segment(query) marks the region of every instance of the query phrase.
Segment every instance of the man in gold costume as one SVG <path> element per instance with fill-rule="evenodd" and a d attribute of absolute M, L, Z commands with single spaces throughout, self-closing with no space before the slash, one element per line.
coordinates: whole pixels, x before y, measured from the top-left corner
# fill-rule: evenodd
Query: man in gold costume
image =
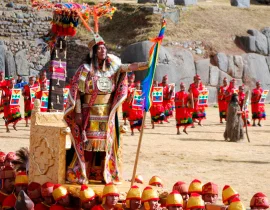
<path fill-rule="evenodd" d="M 121 181 L 121 162 L 119 146 L 120 146 L 120 136 L 118 119 L 117 115 L 117 111 L 122 102 L 126 99 L 128 90 L 128 85 L 126 73 L 138 70 L 145 70 L 148 66 L 147 62 L 142 63 L 122 64 L 119 58 L 113 55 L 107 53 L 107 49 L 104 40 L 96 33 L 93 40 L 88 43 L 90 52 L 89 56 L 90 60 L 89 63 L 81 65 L 75 74 L 72 81 L 68 102 L 65 114 L 65 119 L 71 129 L 73 145 L 76 153 L 71 164 L 68 168 L 67 175 L 67 180 L 73 183 L 86 183 L 90 180 L 95 180 L 118 183 Z"/>

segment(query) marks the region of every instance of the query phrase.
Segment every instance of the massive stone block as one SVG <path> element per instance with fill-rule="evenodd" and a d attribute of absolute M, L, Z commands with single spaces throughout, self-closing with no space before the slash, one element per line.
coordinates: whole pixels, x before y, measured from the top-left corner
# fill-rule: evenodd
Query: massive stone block
<path fill-rule="evenodd" d="M 5 71 L 5 54 L 6 48 L 5 50 L 5 46 L 1 41 L 0 46 L 0 71 L 6 72 Z"/>
<path fill-rule="evenodd" d="M 267 55 L 268 53 L 268 44 L 266 36 L 259 31 L 254 29 L 250 29 L 252 30 L 248 30 L 247 33 L 251 35 L 253 38 L 250 37 L 249 41 L 250 47 L 251 52 L 255 52 L 260 54 Z M 254 48 L 255 45 L 255 50 Z"/>
<path fill-rule="evenodd" d="M 228 55 L 228 74 L 235 78 L 240 79 L 242 79 L 243 74 L 243 70 L 244 66 L 242 57 L 238 55 Z"/>
<path fill-rule="evenodd" d="M 27 50 L 25 49 L 23 50 L 22 50 L 17 53 L 16 52 L 15 59 L 16 66 L 17 72 L 17 74 L 24 76 L 28 76 L 29 74 L 29 61 L 28 61 L 26 56 Z"/>
<path fill-rule="evenodd" d="M 201 77 L 202 81 L 205 85 L 209 84 L 209 73 L 210 59 L 203 59 L 195 61 L 196 74 L 197 73 Z"/>
<path fill-rule="evenodd" d="M 266 36 L 267 41 L 268 45 L 268 56 L 270 53 L 270 27 L 267 27 L 262 30 L 262 34 Z"/>
<path fill-rule="evenodd" d="M 209 80 L 210 80 L 209 84 L 212 86 L 217 86 L 219 83 L 219 73 L 220 71 L 218 67 L 214 66 L 210 66 L 210 75 Z"/>
<path fill-rule="evenodd" d="M 177 48 L 166 48 L 161 46 L 160 50 L 159 55 L 158 63 L 154 79 L 161 82 L 163 76 L 168 74 L 169 82 L 172 83 L 176 83 L 176 90 L 179 90 L 179 83 L 184 82 L 187 86 L 193 82 L 193 78 L 195 74 L 195 69 L 194 60 L 192 55 L 189 51 Z M 141 62 L 147 61 L 149 56 L 149 50 L 154 43 L 147 41 L 136 43 L 131 45 L 126 48 L 121 55 L 122 63 L 126 63 Z M 142 80 L 146 75 L 147 71 L 135 71 L 136 76 L 136 80 Z"/>
<path fill-rule="evenodd" d="M 220 69 L 225 72 L 227 72 L 228 68 L 228 58 L 226 54 L 224 53 L 217 53 L 214 58 L 214 59 L 216 63 L 219 68 Z"/>
<path fill-rule="evenodd" d="M 234 6 L 242 8 L 249 8 L 250 6 L 250 0 L 231 0 L 231 5 Z"/>
<path fill-rule="evenodd" d="M 174 1 L 176 5 L 182 5 L 186 6 L 193 5 L 197 5 L 197 0 L 176 0 Z"/>
<path fill-rule="evenodd" d="M 259 80 L 262 84 L 262 88 L 265 89 L 270 89 L 270 76 L 269 69 L 268 65 L 266 61 L 266 57 L 264 56 L 253 53 L 247 53 L 249 54 L 244 54 L 242 55 L 244 62 L 244 73 L 243 80 L 244 84 L 250 88 L 251 89 L 255 88 L 256 81 L 258 81 Z M 270 95 L 269 94 L 267 98 L 268 100 L 270 99 Z"/>
<path fill-rule="evenodd" d="M 11 51 L 7 51 L 5 55 L 5 62 L 6 76 L 10 76 L 15 77 L 16 75 L 16 69 L 15 60 L 12 52 Z"/>

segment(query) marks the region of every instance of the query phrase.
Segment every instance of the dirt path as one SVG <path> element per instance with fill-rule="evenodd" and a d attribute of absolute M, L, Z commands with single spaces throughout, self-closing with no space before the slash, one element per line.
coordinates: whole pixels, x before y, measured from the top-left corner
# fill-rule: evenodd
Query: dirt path
<path fill-rule="evenodd" d="M 189 135 L 184 134 L 176 135 L 176 130 L 174 120 L 170 119 L 171 123 L 166 123 L 162 125 L 157 125 L 155 129 L 151 129 L 149 114 L 148 116 L 141 151 L 138 169 L 138 173 L 143 175 L 146 182 L 154 175 L 159 175 L 164 181 L 166 189 L 171 190 L 172 185 L 177 181 L 181 180 L 189 183 L 196 178 L 205 183 L 209 181 L 215 182 L 219 187 L 220 198 L 221 196 L 221 190 L 225 184 L 229 184 L 235 188 L 240 194 L 242 199 L 247 207 L 253 194 L 260 191 L 266 193 L 270 198 L 270 190 L 269 185 L 270 175 L 269 171 L 270 167 L 270 157 L 269 153 L 270 143 L 270 120 L 263 121 L 263 127 L 248 127 L 251 143 L 248 143 L 246 139 L 243 143 L 234 143 L 224 142 L 223 135 L 225 125 L 219 124 L 217 108 L 207 108 L 207 120 L 204 121 L 204 127 L 188 128 Z M 0 125 L 0 149 L 6 152 L 13 151 L 29 144 L 29 128 L 25 127 L 24 120 L 18 124 L 18 132 L 11 129 L 11 133 L 5 133 L 4 123 L 1 114 Z M 129 179 L 131 178 L 139 134 L 137 131 L 133 137 L 128 133 L 123 136 L 124 146 L 124 178 Z M 267 105 L 267 113 L 270 113 L 270 105 Z"/>

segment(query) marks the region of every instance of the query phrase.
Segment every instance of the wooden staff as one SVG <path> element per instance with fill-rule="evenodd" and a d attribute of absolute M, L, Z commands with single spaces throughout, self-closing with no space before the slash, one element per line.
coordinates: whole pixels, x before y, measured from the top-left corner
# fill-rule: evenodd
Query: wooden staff
<path fill-rule="evenodd" d="M 250 142 L 250 141 L 248 133 L 248 126 L 246 116 L 245 110 L 247 109 L 247 105 L 249 98 L 249 91 L 247 91 L 245 97 L 243 104 L 244 102 L 243 106 L 244 112 L 244 119 L 246 127 L 245 131 L 246 129 L 246 134 L 249 144 Z"/>
<path fill-rule="evenodd" d="M 141 128 L 139 140 L 137 148 L 135 163 L 134 165 L 132 179 L 131 184 L 131 188 L 133 186 L 135 179 L 137 167 L 138 163 L 140 150 L 142 141 L 144 128 L 146 115 L 146 112 L 144 111 L 142 123 Z"/>

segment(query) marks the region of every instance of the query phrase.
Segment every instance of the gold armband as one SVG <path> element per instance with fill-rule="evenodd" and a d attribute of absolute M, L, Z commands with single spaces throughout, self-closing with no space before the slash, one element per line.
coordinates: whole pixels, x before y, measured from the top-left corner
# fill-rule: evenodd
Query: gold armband
<path fill-rule="evenodd" d="M 138 70 L 144 70 L 148 68 L 148 62 L 141 62 L 137 63 L 138 65 Z"/>
<path fill-rule="evenodd" d="M 81 113 L 81 101 L 82 100 L 78 99 L 76 101 L 75 109 L 75 113 L 79 113 L 77 114 Z"/>
<path fill-rule="evenodd" d="M 129 70 L 129 65 L 131 64 L 123 64 L 122 63 L 121 68 L 124 72 L 131 72 L 130 68 Z"/>

